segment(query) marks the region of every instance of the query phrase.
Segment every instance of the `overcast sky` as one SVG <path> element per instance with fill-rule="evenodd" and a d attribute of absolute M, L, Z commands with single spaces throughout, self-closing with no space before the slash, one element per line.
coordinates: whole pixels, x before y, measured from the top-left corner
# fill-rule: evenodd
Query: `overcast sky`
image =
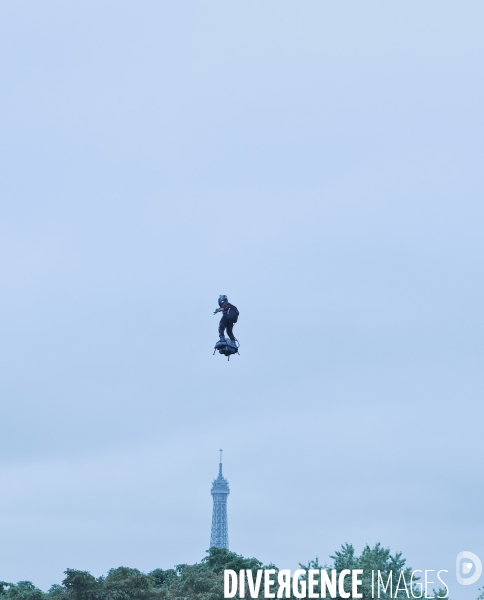
<path fill-rule="evenodd" d="M 120 564 L 146 570 L 200 560 L 209 546 L 212 502 L 209 489 L 218 469 L 218 449 L 224 448 L 224 473 L 230 482 L 229 533 L 231 550 L 291 569 L 318 555 L 323 562 L 343 543 L 383 545 L 402 552 L 413 569 L 448 569 L 452 600 L 476 598 L 478 584 L 464 588 L 455 583 L 455 556 L 466 549 L 484 557 L 483 491 L 483 312 L 484 6 L 481 1 L 338 2 L 331 0 L 164 1 L 20 1 L 0 5 L 0 62 L 1 74 L 0 371 L 0 580 L 30 579 L 44 589 L 62 580 L 65 568 L 87 569 L 97 576 Z M 212 315 L 219 294 L 226 294 L 242 313 L 235 329 L 242 353 L 229 361 L 212 353 L 219 318 Z"/>

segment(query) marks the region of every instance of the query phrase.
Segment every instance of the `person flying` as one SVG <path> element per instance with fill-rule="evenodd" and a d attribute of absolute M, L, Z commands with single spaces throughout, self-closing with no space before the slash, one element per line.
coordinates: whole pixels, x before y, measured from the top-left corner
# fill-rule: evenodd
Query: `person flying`
<path fill-rule="evenodd" d="M 220 295 L 218 299 L 219 308 L 214 311 L 214 315 L 219 312 L 223 312 L 219 325 L 219 329 L 218 329 L 221 342 L 225 342 L 225 329 L 227 334 L 230 339 L 230 343 L 234 346 L 236 346 L 236 339 L 233 333 L 233 325 L 238 321 L 239 311 L 235 306 L 229 303 L 226 295 Z"/>

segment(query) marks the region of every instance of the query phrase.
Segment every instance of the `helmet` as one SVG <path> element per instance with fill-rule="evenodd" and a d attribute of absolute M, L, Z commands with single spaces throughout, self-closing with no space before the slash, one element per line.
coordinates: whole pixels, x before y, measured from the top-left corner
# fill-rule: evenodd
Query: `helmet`
<path fill-rule="evenodd" d="M 220 295 L 218 299 L 218 303 L 220 307 L 224 306 L 228 301 L 228 299 L 226 295 Z"/>

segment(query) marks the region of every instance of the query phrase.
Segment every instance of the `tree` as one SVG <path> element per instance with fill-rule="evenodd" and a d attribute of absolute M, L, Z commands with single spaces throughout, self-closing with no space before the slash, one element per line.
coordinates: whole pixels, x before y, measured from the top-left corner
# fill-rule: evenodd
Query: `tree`
<path fill-rule="evenodd" d="M 71 600 L 102 600 L 102 592 L 101 588 L 102 584 L 102 580 L 98 580 L 87 571 L 81 571 L 73 569 L 68 569 L 64 572 L 66 576 L 62 583 L 66 591 L 66 599 Z"/>
<path fill-rule="evenodd" d="M 330 557 L 334 562 L 332 566 L 321 566 L 317 557 L 314 561 L 309 561 L 307 565 L 299 565 L 304 569 L 330 570 L 335 569 L 338 576 L 344 570 L 363 570 L 363 574 L 359 578 L 363 582 L 358 588 L 364 600 L 399 598 L 417 598 L 425 595 L 418 577 L 412 577 L 412 568 L 406 566 L 406 560 L 402 557 L 402 553 L 398 552 L 392 555 L 389 548 L 383 548 L 379 542 L 372 549 L 369 545 L 365 546 L 360 556 L 356 555 L 353 545 L 345 544 Z M 351 592 L 351 578 L 346 577 L 344 588 L 346 592 Z M 445 591 L 441 589 L 433 592 L 435 597 L 446 598 Z M 321 577 L 317 577 L 318 583 Z M 320 590 L 319 584 L 316 590 Z M 341 599 L 338 593 L 337 599 Z"/>
<path fill-rule="evenodd" d="M 217 573 L 201 564 L 193 565 L 177 565 L 177 576 L 168 580 L 160 589 L 162 600 L 223 600 L 223 573 Z"/>
<path fill-rule="evenodd" d="M 254 570 L 268 568 L 263 566 L 262 562 L 255 558 L 245 558 L 242 556 L 223 548 L 211 547 L 207 552 L 208 556 L 202 559 L 201 563 L 216 573 L 220 573 L 227 568 L 237 572 L 243 569 L 250 569 Z"/>
<path fill-rule="evenodd" d="M 120 568 L 110 570 L 102 583 L 102 597 L 106 600 L 155 600 L 160 597 L 160 591 L 156 587 L 153 578 L 141 572 L 137 569 L 133 569 L 125 567 L 118 567 Z"/>
<path fill-rule="evenodd" d="M 0 596 L 6 600 L 45 600 L 45 594 L 40 589 L 36 588 L 32 582 L 28 581 L 19 581 L 16 585 L 4 582 L 0 582 Z"/>
<path fill-rule="evenodd" d="M 154 582 L 155 587 L 160 587 L 165 584 L 167 584 L 173 579 L 177 576 L 176 570 L 172 569 L 164 570 L 159 568 L 152 571 L 148 574 Z"/>

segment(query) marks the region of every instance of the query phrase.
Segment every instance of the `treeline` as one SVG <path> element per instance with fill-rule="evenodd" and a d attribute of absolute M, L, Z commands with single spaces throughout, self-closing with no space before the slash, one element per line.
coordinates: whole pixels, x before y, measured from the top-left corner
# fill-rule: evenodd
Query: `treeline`
<path fill-rule="evenodd" d="M 22 581 L 15 584 L 0 581 L 0 600 L 188 600 L 223 600 L 223 573 L 226 568 L 238 572 L 242 570 L 275 569 L 277 578 L 277 568 L 273 565 L 264 565 L 257 558 L 247 558 L 224 549 L 211 548 L 204 559 L 199 563 L 192 565 L 183 564 L 167 570 L 157 569 L 149 573 L 143 573 L 137 569 L 122 567 L 111 569 L 106 576 L 96 578 L 88 572 L 68 568 L 61 585 L 53 585 L 48 592 L 43 592 L 28 581 Z M 366 546 L 360 556 L 356 555 L 352 545 L 346 544 L 330 558 L 334 561 L 332 565 L 321 565 L 317 558 L 305 565 L 301 564 L 300 569 L 335 569 L 338 573 L 345 569 L 364 569 L 362 586 L 363 600 L 372 599 L 371 571 L 379 572 L 385 575 L 385 582 L 391 571 L 395 575 L 403 572 L 406 580 L 410 581 L 412 569 L 405 566 L 406 562 L 399 553 L 391 555 L 390 550 L 378 544 L 372 548 Z M 380 598 L 387 600 L 391 598 L 407 598 L 406 590 L 398 589 L 395 578 L 386 591 L 381 591 Z M 409 590 L 410 598 L 413 591 L 417 597 L 421 594 L 421 586 L 414 577 L 412 585 L 414 590 Z M 436 590 L 434 596 L 445 597 L 445 590 Z M 258 597 L 263 598 L 263 588 Z M 277 592 L 277 584 L 272 591 Z"/>

